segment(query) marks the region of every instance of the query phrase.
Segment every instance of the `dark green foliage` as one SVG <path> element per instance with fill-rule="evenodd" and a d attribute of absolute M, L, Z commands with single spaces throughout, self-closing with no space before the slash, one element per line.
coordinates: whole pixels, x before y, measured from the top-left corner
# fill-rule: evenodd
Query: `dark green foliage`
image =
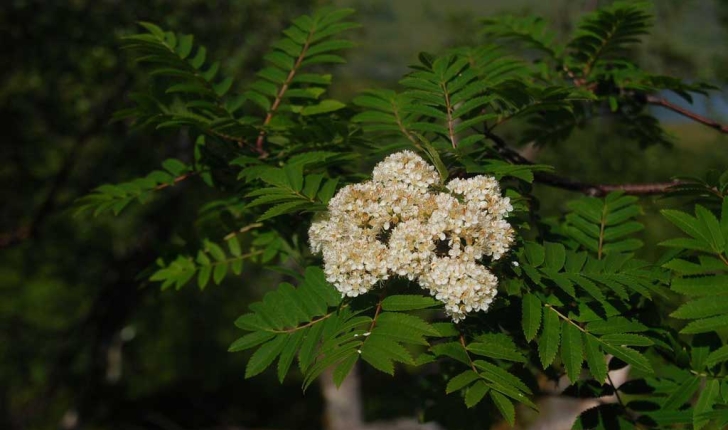
<path fill-rule="evenodd" d="M 353 11 L 326 8 L 294 20 L 267 54 L 255 80 L 243 90 L 219 75 L 216 63 L 208 61 L 205 48 L 194 46 L 192 36 L 173 34 L 151 24 L 142 24 L 148 33 L 126 37 L 125 43 L 160 79 L 154 91 L 135 97 L 136 107 L 121 114 L 157 128 L 184 128 L 196 138 L 190 166 L 170 161 L 146 178 L 115 186 L 105 185 L 78 203 L 81 210 L 117 213 L 135 199 L 144 200 L 153 192 L 197 174 L 219 195 L 200 211 L 200 219 L 211 223 L 224 216 L 225 233 L 197 238 L 147 272 L 150 280 L 178 289 L 194 279 L 200 288 L 243 273 L 243 261 L 286 276 L 235 322 L 247 333 L 231 344 L 230 351 L 251 351 L 244 377 L 256 377 L 277 362 L 277 377 L 282 383 L 297 361 L 304 390 L 329 368 L 338 386 L 359 362 L 392 376 L 398 366 L 426 366 L 437 376 L 436 389 L 462 397 L 466 408 L 490 408 L 514 426 L 518 403 L 536 410 L 538 371 L 553 379 L 569 378 L 568 394 L 594 398 L 619 393 L 636 397 L 584 412 L 575 428 L 617 428 L 656 427 L 691 423 L 697 428 L 724 420 L 727 348 L 719 336 L 728 320 L 728 204 L 725 174 L 681 183 L 670 190 L 675 195 L 710 204 L 696 206 L 696 218 L 675 210 L 663 211 L 665 217 L 690 236 L 662 243 L 674 249 L 657 264 L 635 256 L 642 250 L 643 210 L 639 198 L 620 192 L 607 194 L 595 187 L 565 187 L 601 196 L 571 199 L 563 217 L 549 223 L 542 221 L 532 184 L 555 178 L 551 167 L 531 163 L 495 133 L 507 124 L 516 124 L 513 141 L 554 146 L 567 139 L 574 129 L 602 115 L 613 120 L 620 132 L 642 145 L 667 142 L 663 129 L 645 106 L 659 91 L 670 90 L 686 98 L 709 87 L 647 73 L 630 60 L 630 51 L 648 30 L 652 18 L 643 3 L 616 3 L 583 18 L 567 43 L 560 44 L 540 19 L 507 17 L 484 22 L 486 42 L 478 46 L 455 48 L 438 55 L 422 53 L 396 89 L 365 89 L 349 105 L 324 97 L 332 78 L 325 70 L 345 60 L 339 54 L 353 44 L 337 37 L 358 25 L 345 20 Z M 448 178 L 484 174 L 495 176 L 516 207 L 510 221 L 516 229 L 515 244 L 502 261 L 482 261 L 499 279 L 501 288 L 488 313 L 473 315 L 456 325 L 446 320 L 440 301 L 420 294 L 412 280 L 388 279 L 360 298 L 341 297 L 305 244 L 312 216 L 323 217 L 330 199 L 345 184 L 364 180 L 362 172 L 393 150 L 411 148 L 427 158 L 441 175 L 440 191 Z M 615 387 L 608 372 L 629 365 L 633 380 Z M 679 320 L 691 321 L 679 332 L 669 328 Z M 686 301 L 667 312 L 676 294 Z M 700 386 L 707 388 L 692 401 Z"/>

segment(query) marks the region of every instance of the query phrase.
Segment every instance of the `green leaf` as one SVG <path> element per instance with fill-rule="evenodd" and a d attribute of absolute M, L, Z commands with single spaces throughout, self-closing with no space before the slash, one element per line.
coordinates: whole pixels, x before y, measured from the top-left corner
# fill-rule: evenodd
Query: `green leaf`
<path fill-rule="evenodd" d="M 662 215 L 684 232 L 696 239 L 701 241 L 708 242 L 708 238 L 704 236 L 698 227 L 697 219 L 683 212 L 679 211 L 666 209 L 661 211 Z"/>
<path fill-rule="evenodd" d="M 701 231 L 707 236 L 708 241 L 716 252 L 722 252 L 726 243 L 722 233 L 720 224 L 717 218 L 708 210 L 700 205 L 696 205 L 696 214 L 700 223 Z"/>
<path fill-rule="evenodd" d="M 282 215 L 289 213 L 295 212 L 300 210 L 306 206 L 310 205 L 310 202 L 304 201 L 294 201 L 277 205 L 267 210 L 264 214 L 259 217 L 257 221 L 262 221 Z"/>
<path fill-rule="evenodd" d="M 217 286 L 220 284 L 227 274 L 228 270 L 228 265 L 225 263 L 219 263 L 214 267 L 213 274 L 213 280 Z"/>
<path fill-rule="evenodd" d="M 236 236 L 232 236 L 231 238 L 227 240 L 229 249 L 231 254 L 236 257 L 240 257 L 242 253 L 241 249 L 240 244 L 237 237 Z"/>
<path fill-rule="evenodd" d="M 326 99 L 315 105 L 308 106 L 304 107 L 301 111 L 301 115 L 308 116 L 333 112 L 345 108 L 347 104 L 331 99 Z"/>
<path fill-rule="evenodd" d="M 300 348 L 298 357 L 300 370 L 301 369 L 304 373 L 314 361 L 316 348 L 321 338 L 322 331 L 324 326 L 321 322 L 313 325 L 310 329 L 306 330 L 306 336 Z"/>
<path fill-rule="evenodd" d="M 224 262 L 227 258 L 224 252 L 221 247 L 213 242 L 205 241 L 205 249 L 219 262 Z"/>
<path fill-rule="evenodd" d="M 496 406 L 502 415 L 511 426 L 515 425 L 515 408 L 512 402 L 507 398 L 501 394 L 495 391 L 491 391 L 490 396 Z"/>
<path fill-rule="evenodd" d="M 409 364 L 413 364 L 413 360 L 409 354 L 402 346 L 395 342 L 382 337 L 377 337 L 369 336 L 361 348 L 361 358 L 380 371 L 393 375 L 394 371 L 393 360 L 404 362 Z"/>
<path fill-rule="evenodd" d="M 559 318 L 554 311 L 549 309 L 544 315 L 544 326 L 543 331 L 539 340 L 538 350 L 542 365 L 545 370 L 553 361 L 559 348 L 561 327 L 559 323 Z"/>
<path fill-rule="evenodd" d="M 431 297 L 416 295 L 393 295 L 385 298 L 382 302 L 382 310 L 389 311 L 403 311 L 430 308 L 439 305 L 440 303 Z"/>
<path fill-rule="evenodd" d="M 222 96 L 226 94 L 231 87 L 233 82 L 232 78 L 228 77 L 224 79 L 224 80 L 217 84 L 213 85 L 213 88 L 215 92 L 218 96 Z"/>
<path fill-rule="evenodd" d="M 271 339 L 275 337 L 275 333 L 268 332 L 264 331 L 255 331 L 244 336 L 238 339 L 229 347 L 228 351 L 233 352 L 242 351 L 254 347 Z"/>
<path fill-rule="evenodd" d="M 446 387 L 446 393 L 449 394 L 462 389 L 474 381 L 479 379 L 479 375 L 471 370 L 467 370 L 450 379 Z"/>
<path fill-rule="evenodd" d="M 488 380 L 505 387 L 513 387 L 519 391 L 529 394 L 531 394 L 531 390 L 518 378 L 500 367 L 483 360 L 475 360 L 473 363 L 477 368 L 481 370 L 481 376 Z M 522 398 L 526 396 L 518 396 Z"/>
<path fill-rule="evenodd" d="M 280 383 L 283 383 L 285 377 L 304 338 L 305 332 L 304 330 L 299 330 L 290 335 L 282 351 L 278 362 L 277 375 Z"/>
<path fill-rule="evenodd" d="M 617 346 L 642 346 L 644 347 L 653 345 L 655 343 L 647 337 L 641 335 L 626 333 L 619 334 L 618 332 L 614 334 L 605 335 L 600 338 L 601 341 Z"/>
<path fill-rule="evenodd" d="M 541 312 L 542 305 L 541 301 L 533 294 L 527 294 L 523 296 L 522 307 L 522 325 L 524 334 L 527 341 L 529 342 L 535 338 L 541 325 L 542 311 Z"/>
<path fill-rule="evenodd" d="M 388 312 L 384 313 L 381 313 L 378 318 L 377 323 L 380 326 L 389 324 L 398 325 L 421 335 L 434 336 L 438 337 L 439 333 L 428 323 L 421 318 L 412 315 Z"/>
<path fill-rule="evenodd" d="M 609 334 L 632 332 L 640 332 L 647 331 L 649 328 L 638 322 L 629 320 L 621 316 L 617 316 L 605 320 L 601 320 L 590 322 L 586 325 L 586 330 L 591 333 L 604 335 Z"/>
<path fill-rule="evenodd" d="M 606 360 L 599 347 L 599 342 L 592 336 L 586 333 L 582 333 L 585 349 L 586 360 L 590 371 L 596 381 L 601 384 L 605 382 L 607 374 L 607 365 Z"/>
<path fill-rule="evenodd" d="M 351 371 L 359 358 L 358 353 L 353 353 L 339 363 L 333 372 L 333 379 L 336 386 L 340 387 L 343 382 Z"/>
<path fill-rule="evenodd" d="M 468 345 L 467 349 L 473 353 L 479 355 L 492 358 L 518 362 L 525 362 L 526 360 L 519 352 L 514 349 L 509 348 L 503 345 L 495 343 L 482 343 L 476 342 Z"/>
<path fill-rule="evenodd" d="M 212 272 L 212 266 L 200 266 L 199 268 L 197 282 L 199 287 L 201 291 L 206 287 L 209 282 Z"/>
<path fill-rule="evenodd" d="M 469 388 L 466 394 L 465 399 L 465 403 L 467 408 L 471 408 L 480 402 L 490 389 L 487 384 L 482 381 L 478 381 Z"/>
<path fill-rule="evenodd" d="M 662 405 L 662 408 L 666 410 L 679 409 L 681 406 L 689 401 L 700 386 L 701 382 L 701 378 L 694 376 L 688 376 L 680 386 L 672 390 L 671 394 L 665 400 Z"/>
<path fill-rule="evenodd" d="M 253 354 L 246 367 L 245 378 L 247 379 L 262 373 L 275 359 L 281 352 L 287 340 L 287 335 L 278 335 L 272 340 L 266 343 L 262 346 Z"/>
<path fill-rule="evenodd" d="M 582 341 L 581 332 L 579 328 L 569 322 L 565 321 L 562 324 L 562 334 L 563 338 L 561 344 L 561 356 L 567 372 L 567 376 L 573 385 L 578 379 L 581 371 L 581 367 L 583 360 Z"/>
<path fill-rule="evenodd" d="M 709 419 L 704 415 L 714 409 L 713 406 L 718 400 L 720 392 L 720 381 L 714 378 L 713 380 L 707 381 L 705 387 L 701 392 L 695 405 L 693 416 L 693 424 L 695 430 L 699 430 L 707 424 Z"/>
<path fill-rule="evenodd" d="M 545 258 L 544 262 L 545 266 L 553 270 L 558 271 L 562 269 L 564 265 L 566 258 L 565 248 L 562 244 L 558 243 L 544 242 Z"/>
<path fill-rule="evenodd" d="M 728 294 L 728 275 L 716 275 L 710 276 L 687 277 L 679 278 L 672 280 L 671 289 L 676 292 L 689 296 L 712 296 Z"/>
<path fill-rule="evenodd" d="M 534 267 L 539 267 L 544 262 L 545 258 L 545 252 L 543 247 L 539 244 L 532 242 L 527 242 L 524 249 L 527 258 L 530 264 Z"/>
<path fill-rule="evenodd" d="M 728 326 L 728 314 L 724 315 L 708 318 L 693 321 L 681 330 L 680 333 L 687 334 L 695 334 L 721 330 Z"/>
<path fill-rule="evenodd" d="M 602 347 L 604 351 L 613 355 L 626 363 L 630 364 L 637 370 L 650 374 L 654 373 L 654 371 L 648 360 L 640 353 L 630 348 L 613 346 L 608 344 L 603 344 Z"/>
<path fill-rule="evenodd" d="M 705 364 L 707 367 L 711 367 L 717 364 L 722 363 L 728 361 L 728 345 L 724 345 L 716 350 L 711 352 L 705 360 Z"/>
<path fill-rule="evenodd" d="M 445 356 L 452 358 L 466 365 L 470 365 L 470 361 L 465 349 L 464 349 L 460 343 L 456 342 L 449 342 L 445 343 L 437 344 L 429 349 L 438 357 Z"/>
<path fill-rule="evenodd" d="M 726 296 L 709 296 L 690 301 L 680 306 L 677 310 L 670 314 L 670 317 L 684 319 L 693 319 L 709 317 L 728 313 L 728 295 Z"/>

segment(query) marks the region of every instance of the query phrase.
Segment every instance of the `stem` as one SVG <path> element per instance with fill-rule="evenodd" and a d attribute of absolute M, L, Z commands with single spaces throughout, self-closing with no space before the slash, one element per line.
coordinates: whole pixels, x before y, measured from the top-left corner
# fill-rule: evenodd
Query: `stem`
<path fill-rule="evenodd" d="M 626 410 L 626 407 L 619 393 L 619 391 L 612 380 L 611 376 L 610 375 L 608 371 L 607 373 L 607 379 L 612 387 L 614 391 L 616 397 L 621 407 Z"/>
<path fill-rule="evenodd" d="M 179 176 L 175 178 L 174 179 L 172 183 L 164 183 L 159 185 L 154 188 L 154 190 L 160 190 L 175 185 L 180 182 L 192 176 L 194 176 L 200 173 L 201 172 L 194 171 L 196 172 L 190 172 Z"/>
<path fill-rule="evenodd" d="M 607 209 L 606 203 L 603 208 L 602 213 L 600 224 L 600 229 L 598 247 L 598 260 L 601 260 L 602 256 L 604 237 L 604 232 L 606 223 Z"/>
<path fill-rule="evenodd" d="M 273 104 L 267 114 L 263 123 L 263 127 L 267 126 L 270 122 L 274 114 L 280 106 L 284 95 L 291 83 L 295 75 L 302 63 L 310 46 L 310 41 L 316 29 L 312 28 L 309 33 L 298 57 L 293 67 L 290 71 L 286 79 L 277 94 Z M 264 154 L 263 145 L 266 133 L 264 129 L 260 131 L 260 132 L 256 142 L 256 149 L 259 153 Z"/>
<path fill-rule="evenodd" d="M 464 336 L 461 332 L 459 339 L 460 343 L 462 346 L 467 356 L 470 363 L 471 368 L 474 372 L 480 376 L 480 375 L 477 370 L 466 346 Z"/>
<path fill-rule="evenodd" d="M 445 99 L 446 104 L 448 131 L 449 137 L 453 148 L 457 148 L 457 143 L 453 125 L 454 121 L 452 117 L 452 106 L 450 102 L 450 98 L 445 84 L 440 84 L 441 88 L 442 88 Z"/>
<path fill-rule="evenodd" d="M 681 184 L 679 181 L 656 183 L 618 184 L 593 184 L 545 172 L 534 172 L 535 181 L 539 183 L 553 187 L 582 193 L 587 195 L 596 197 L 603 196 L 613 191 L 623 191 L 629 195 L 648 195 L 663 194 L 667 192 L 670 187 Z M 530 165 L 535 164 L 524 157 L 511 147 L 500 137 L 494 134 L 488 130 L 484 130 L 484 135 L 494 142 L 495 149 L 505 160 L 515 164 Z"/>
<path fill-rule="evenodd" d="M 254 229 L 263 226 L 263 223 L 254 223 L 249 225 L 245 226 L 238 230 L 230 233 L 223 237 L 224 240 L 228 240 L 238 235 Z"/>
<path fill-rule="evenodd" d="M 664 107 L 690 119 L 724 133 L 728 134 L 728 126 L 719 123 L 711 119 L 702 116 L 695 113 L 670 102 L 663 98 L 650 95 L 646 95 L 646 103 Z"/>
<path fill-rule="evenodd" d="M 261 254 L 265 251 L 257 251 L 246 254 L 244 254 L 240 256 L 231 258 L 220 261 L 216 261 L 210 264 L 209 266 L 216 266 L 222 264 L 226 264 L 234 261 L 241 260 L 257 255 Z"/>
<path fill-rule="evenodd" d="M 274 333 L 280 334 L 285 333 L 289 334 L 308 327 L 327 319 L 337 312 L 335 311 L 318 318 L 311 321 L 303 325 L 295 327 L 290 329 L 284 330 L 273 330 L 269 332 Z"/>

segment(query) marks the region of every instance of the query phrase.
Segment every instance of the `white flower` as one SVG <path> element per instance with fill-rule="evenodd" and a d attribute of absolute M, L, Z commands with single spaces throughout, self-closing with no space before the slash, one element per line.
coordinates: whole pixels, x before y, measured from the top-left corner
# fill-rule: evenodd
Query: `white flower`
<path fill-rule="evenodd" d="M 479 262 L 485 255 L 497 260 L 509 249 L 513 241 L 513 230 L 505 218 L 513 209 L 508 198 L 502 198 L 499 184 L 494 178 L 484 176 L 450 181 L 446 187 L 450 192 L 435 192 L 431 188 L 441 180 L 434 168 L 412 151 L 404 151 L 389 156 L 374 167 L 372 180 L 342 188 L 329 202 L 328 218 L 313 223 L 309 231 L 312 252 L 323 254 L 325 276 L 343 295 L 356 296 L 366 292 L 391 276 L 401 276 L 417 282 L 445 305 L 445 309 L 457 323 L 471 311 L 486 311 L 497 292 L 497 278 Z"/>

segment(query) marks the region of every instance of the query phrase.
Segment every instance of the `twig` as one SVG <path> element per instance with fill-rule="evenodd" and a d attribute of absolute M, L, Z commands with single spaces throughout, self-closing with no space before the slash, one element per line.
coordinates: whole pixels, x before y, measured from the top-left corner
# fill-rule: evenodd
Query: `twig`
<path fill-rule="evenodd" d="M 288 88 L 291 84 L 295 75 L 302 63 L 306 55 L 310 45 L 310 41 L 313 36 L 313 30 L 311 30 L 308 35 L 300 53 L 293 67 L 289 72 L 289 73 L 277 94 L 275 99 L 263 122 L 263 128 L 269 124 L 283 99 L 283 97 Z M 265 129 L 261 130 L 257 139 L 255 149 L 262 155 L 266 154 L 263 146 L 266 134 Z"/>
<path fill-rule="evenodd" d="M 557 188 L 578 192 L 591 196 L 603 196 L 614 191 L 621 191 L 631 195 L 649 195 L 662 194 L 668 191 L 669 188 L 682 183 L 678 181 L 657 183 L 617 184 L 597 184 L 589 183 L 545 172 L 534 172 L 535 181 L 547 185 Z M 506 160 L 515 164 L 530 165 L 535 164 L 524 157 L 512 148 L 500 137 L 485 129 L 484 135 L 494 142 L 496 151 Z"/>
<path fill-rule="evenodd" d="M 175 178 L 174 178 L 173 182 L 169 183 L 163 183 L 155 187 L 154 190 L 159 190 L 175 185 L 180 182 L 190 177 L 195 176 L 201 172 L 195 171 L 194 172 L 190 172 L 179 176 Z"/>
<path fill-rule="evenodd" d="M 724 133 L 728 134 L 728 126 L 719 123 L 711 119 L 704 117 L 670 102 L 665 99 L 651 95 L 647 95 L 645 100 L 649 104 L 651 104 L 664 107 L 688 118 L 695 121 Z"/>

